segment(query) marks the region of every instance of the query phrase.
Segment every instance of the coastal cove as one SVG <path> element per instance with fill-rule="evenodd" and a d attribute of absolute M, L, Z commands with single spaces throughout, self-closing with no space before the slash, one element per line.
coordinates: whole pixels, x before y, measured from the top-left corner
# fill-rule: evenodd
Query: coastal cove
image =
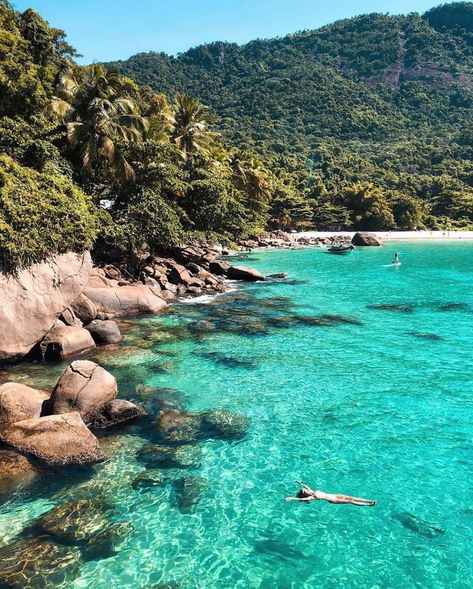
<path fill-rule="evenodd" d="M 147 421 L 110 432 L 99 440 L 109 460 L 92 468 L 43 473 L 31 488 L 11 497 L 0 509 L 1 548 L 42 536 L 30 528 L 32 521 L 54 508 L 72 502 L 83 502 L 78 526 L 103 528 L 103 518 L 116 527 L 112 549 L 89 555 L 79 541 L 58 550 L 67 564 L 54 581 L 54 588 L 135 587 L 141 589 L 311 588 L 315 587 L 466 588 L 473 584 L 472 510 L 470 501 L 472 416 L 471 396 L 473 304 L 472 243 L 405 243 L 389 243 L 381 248 L 361 248 L 342 258 L 318 248 L 252 252 L 244 262 L 265 274 L 288 272 L 288 279 L 238 285 L 230 292 L 180 301 L 158 315 L 118 320 L 125 341 L 98 349 L 92 359 L 112 373 L 118 381 L 119 396 L 145 406 L 153 417 L 165 408 L 179 406 L 193 414 L 215 409 L 244 414 L 251 422 L 248 433 L 237 440 L 205 439 L 191 445 L 190 453 L 155 463 L 143 449 L 152 442 Z M 294 478 L 324 490 L 376 498 L 378 507 L 366 509 L 317 503 L 308 506 L 284 503 L 285 496 L 295 493 Z M 67 364 L 21 363 L 0 373 L 1 382 L 12 380 L 43 389 L 51 389 Z M 400 251 L 402 267 L 389 268 L 394 252 Z"/>

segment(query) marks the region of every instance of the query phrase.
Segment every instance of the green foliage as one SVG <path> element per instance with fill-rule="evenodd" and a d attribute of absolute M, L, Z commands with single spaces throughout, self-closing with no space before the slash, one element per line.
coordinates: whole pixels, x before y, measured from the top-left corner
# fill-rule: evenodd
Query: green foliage
<path fill-rule="evenodd" d="M 312 202 L 314 224 L 319 228 L 349 225 L 344 204 L 337 197 L 348 187 L 360 182 L 370 182 L 383 191 L 393 209 L 395 226 L 421 225 L 443 208 L 442 215 L 458 214 L 453 208 L 431 202 L 430 186 L 436 178 L 445 175 L 461 184 L 460 193 L 468 193 L 473 185 L 471 127 L 473 104 L 473 80 L 472 3 L 455 2 L 440 6 L 422 15 L 393 16 L 374 14 L 343 20 L 317 30 L 305 31 L 279 39 L 254 41 L 243 46 L 227 43 L 214 43 L 194 48 L 176 58 L 154 53 L 139 54 L 126 61 L 112 64 L 118 71 L 171 96 L 184 93 L 199 98 L 220 117 L 219 128 L 226 143 L 258 154 L 283 182 Z M 311 201 L 312 182 L 319 177 L 330 197 Z M 274 215 L 281 215 L 281 226 L 289 223 L 286 208 L 277 199 L 271 214 L 272 224 L 279 224 Z M 399 196 L 389 196 L 392 190 Z"/>
<path fill-rule="evenodd" d="M 344 189 L 342 195 L 343 201 L 346 207 L 350 212 L 351 221 L 355 229 L 364 229 L 371 230 L 393 228 L 394 224 L 394 218 L 391 210 L 382 191 L 374 186 L 370 183 L 358 183 Z"/>
<path fill-rule="evenodd" d="M 89 199 L 67 178 L 38 172 L 22 166 L 6 155 L 1 155 L 0 161 L 0 269 L 4 272 L 11 272 L 15 270 L 46 259 L 54 253 L 62 253 L 70 251 L 81 252 L 91 247 L 97 231 L 97 224 L 94 210 Z"/>

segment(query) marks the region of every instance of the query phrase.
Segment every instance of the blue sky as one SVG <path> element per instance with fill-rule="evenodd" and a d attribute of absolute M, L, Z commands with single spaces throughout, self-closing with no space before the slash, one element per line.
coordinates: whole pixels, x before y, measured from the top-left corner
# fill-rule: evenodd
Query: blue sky
<path fill-rule="evenodd" d="M 416 11 L 422 12 L 442 2 L 429 0 L 334 0 L 10 0 L 18 10 L 33 8 L 39 12 L 54 26 L 67 32 L 69 41 L 84 57 L 79 61 L 86 63 L 126 58 L 136 53 L 146 51 L 163 51 L 175 54 L 202 43 L 220 40 L 244 43 L 252 39 L 279 36 L 305 29 L 315 28 L 339 19 L 370 12 L 378 12 L 396 14 Z"/>

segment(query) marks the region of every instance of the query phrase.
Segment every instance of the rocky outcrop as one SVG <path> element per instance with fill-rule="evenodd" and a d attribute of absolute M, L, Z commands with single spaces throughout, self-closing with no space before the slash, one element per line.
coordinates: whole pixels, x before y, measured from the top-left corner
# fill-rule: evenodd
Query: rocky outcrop
<path fill-rule="evenodd" d="M 115 321 L 109 320 L 94 320 L 84 328 L 90 333 L 94 341 L 98 345 L 104 345 L 122 342 L 123 338 Z"/>
<path fill-rule="evenodd" d="M 143 284 L 139 285 L 112 286 L 94 287 L 87 286 L 84 292 L 86 296 L 95 306 L 99 315 L 102 314 L 102 318 L 110 318 L 143 313 L 157 313 L 167 306 L 166 302 L 160 295 L 159 291 L 149 286 Z"/>
<path fill-rule="evenodd" d="M 382 242 L 375 234 L 367 232 L 357 232 L 352 239 L 352 244 L 358 246 L 381 246 Z"/>
<path fill-rule="evenodd" d="M 0 501 L 5 499 L 18 488 L 24 488 L 33 482 L 37 475 L 37 471 L 31 463 L 26 457 L 11 450 L 0 449 Z"/>
<path fill-rule="evenodd" d="M 0 427 L 6 425 L 27 419 L 40 417 L 43 409 L 44 402 L 49 398 L 49 394 L 18 383 L 9 382 L 0 386 Z"/>
<path fill-rule="evenodd" d="M 228 277 L 231 279 L 249 281 L 265 281 L 266 277 L 262 274 L 256 270 L 249 267 L 243 266 L 230 266 L 228 270 Z"/>
<path fill-rule="evenodd" d="M 93 429 L 103 429 L 111 427 L 121 426 L 132 422 L 142 417 L 147 415 L 147 411 L 131 402 L 126 400 L 118 399 L 114 399 L 104 405 L 95 412 L 87 417 L 87 425 Z"/>
<path fill-rule="evenodd" d="M 87 283 L 91 267 L 91 259 L 88 253 L 80 254 L 68 253 L 53 258 L 49 261 L 31 266 L 29 269 L 20 271 L 17 276 L 7 276 L 0 273 L 0 363 L 16 362 L 29 353 L 32 348 L 50 331 L 56 320 L 80 294 Z"/>
<path fill-rule="evenodd" d="M 79 320 L 85 325 L 96 319 L 98 313 L 96 307 L 92 301 L 83 293 L 73 301 L 70 306 L 70 309 Z"/>
<path fill-rule="evenodd" d="M 97 440 L 87 427 L 78 412 L 59 415 L 54 415 L 21 421 L 10 425 L 0 431 L 0 440 L 10 446 L 23 453 L 29 454 L 51 465 L 81 465 L 99 462 L 105 458 Z"/>
<path fill-rule="evenodd" d="M 85 328 L 66 325 L 59 321 L 48 333 L 39 346 L 41 357 L 45 360 L 51 361 L 62 360 L 76 356 L 83 355 L 93 352 L 96 347 L 95 343 L 90 333 Z"/>
<path fill-rule="evenodd" d="M 117 384 L 115 378 L 103 368 L 90 361 L 75 361 L 64 371 L 52 393 L 49 405 L 50 412 L 54 414 L 65 414 L 77 411 L 83 416 L 90 414 L 117 397 Z"/>
<path fill-rule="evenodd" d="M 219 276 L 226 276 L 230 267 L 228 263 L 222 260 L 215 260 L 209 264 L 209 268 L 212 273 Z"/>

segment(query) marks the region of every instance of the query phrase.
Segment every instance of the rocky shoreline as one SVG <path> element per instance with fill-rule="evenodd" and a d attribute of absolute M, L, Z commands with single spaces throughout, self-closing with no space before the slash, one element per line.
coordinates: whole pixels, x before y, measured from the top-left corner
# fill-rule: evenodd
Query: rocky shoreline
<path fill-rule="evenodd" d="M 27 277 L 16 277 L 18 289 L 33 284 L 35 278 L 42 285 L 42 305 L 48 301 L 47 315 L 39 316 L 40 302 L 30 296 L 30 315 L 36 314 L 36 326 L 32 320 L 28 327 L 28 337 L 36 330 L 39 334 L 38 341 L 27 343 L 21 333 L 19 343 L 12 340 L 19 334 L 13 330 L 9 346 L 3 345 L 1 359 L 7 360 L 23 358 L 49 362 L 90 356 L 100 346 L 119 343 L 123 338 L 115 319 L 146 313 L 158 313 L 180 297 L 222 293 L 230 288 L 228 281 L 265 281 L 271 278 L 285 279 L 285 273 L 267 277 L 250 267 L 229 265 L 224 259 L 229 253 L 220 246 L 197 241 L 158 255 L 144 255 L 136 259 L 133 265 L 120 269 L 111 265 L 92 267 L 89 255 L 66 255 L 65 259 L 52 262 L 45 268 L 33 268 Z M 14 481 L 31 480 L 30 458 L 51 466 L 91 464 L 103 460 L 104 456 L 94 432 L 129 423 L 146 416 L 148 411 L 126 400 L 117 399 L 118 387 L 114 377 L 95 363 L 85 359 L 76 359 L 67 368 L 52 391 L 37 390 L 19 383 L 6 382 L 0 386 L 0 467 L 4 489 L 16 489 Z M 189 442 L 179 431 L 194 431 L 196 441 L 209 423 L 209 417 L 192 416 L 173 409 L 158 418 L 176 433 L 162 436 L 166 443 Z M 239 243 L 242 249 L 257 247 L 305 247 L 317 245 L 319 241 L 294 240 L 290 234 L 275 232 Z M 222 413 L 227 433 L 231 432 L 233 417 Z M 370 242 L 370 235 L 357 234 L 358 241 Z M 11 313 L 12 309 L 6 304 L 2 313 Z M 21 300 L 17 310 L 25 307 L 25 300 Z M 44 328 L 47 320 L 53 325 Z M 214 422 L 214 431 L 221 427 Z M 64 309 L 57 309 L 62 302 Z"/>

